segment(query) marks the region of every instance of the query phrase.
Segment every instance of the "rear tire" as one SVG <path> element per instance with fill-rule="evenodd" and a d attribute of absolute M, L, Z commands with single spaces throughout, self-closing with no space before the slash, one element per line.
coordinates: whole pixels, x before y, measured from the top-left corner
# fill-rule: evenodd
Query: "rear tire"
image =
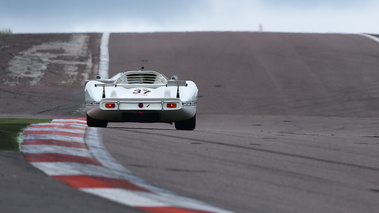
<path fill-rule="evenodd" d="M 194 130 L 196 127 L 196 114 L 191 118 L 186 120 L 180 121 L 175 122 L 175 128 L 178 130 Z"/>
<path fill-rule="evenodd" d="M 92 118 L 87 115 L 87 125 L 90 127 L 107 127 L 108 122 L 106 121 L 99 120 L 95 119 Z"/>

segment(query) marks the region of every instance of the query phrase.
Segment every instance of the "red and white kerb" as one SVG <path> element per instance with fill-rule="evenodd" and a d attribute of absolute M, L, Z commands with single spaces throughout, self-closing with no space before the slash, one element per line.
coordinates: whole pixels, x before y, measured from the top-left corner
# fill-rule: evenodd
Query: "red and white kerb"
<path fill-rule="evenodd" d="M 41 170 L 48 175 L 53 177 L 63 182 L 72 187 L 84 192 L 96 195 L 138 209 L 153 213 L 231 213 L 231 212 L 211 206 L 202 202 L 195 200 L 178 196 L 167 191 L 150 185 L 143 180 L 133 175 L 113 159 L 102 145 L 100 129 L 87 127 L 85 117 L 76 119 L 56 119 L 49 123 L 35 124 L 28 127 L 23 133 L 23 141 L 21 149 L 26 160 L 30 162 L 33 166 Z M 176 107 L 175 103 L 171 103 L 166 106 L 170 108 Z M 112 108 L 112 105 L 107 106 Z"/>

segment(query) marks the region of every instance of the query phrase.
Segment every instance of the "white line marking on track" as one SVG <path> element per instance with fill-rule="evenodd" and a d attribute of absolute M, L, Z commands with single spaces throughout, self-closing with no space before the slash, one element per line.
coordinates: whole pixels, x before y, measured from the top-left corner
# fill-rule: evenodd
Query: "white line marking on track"
<path fill-rule="evenodd" d="M 108 45 L 109 41 L 110 33 L 103 33 L 101 41 L 100 50 L 100 56 L 99 71 L 99 75 L 103 78 L 108 78 L 109 59 Z"/>
<path fill-rule="evenodd" d="M 371 35 L 362 33 L 363 34 L 358 34 L 360 35 L 371 39 L 379 43 L 379 38 Z"/>
<path fill-rule="evenodd" d="M 101 143 L 103 135 L 102 137 L 101 131 L 97 128 L 92 127 L 88 127 L 85 136 L 85 140 L 90 152 L 101 164 L 110 169 L 117 171 L 125 172 L 125 168 L 118 163 L 108 152 L 104 152 L 104 146 L 102 142 Z"/>
<path fill-rule="evenodd" d="M 128 170 L 121 165 L 106 151 L 102 142 L 102 135 L 100 129 L 96 128 L 88 128 L 87 131 L 85 140 L 91 154 L 105 167 L 110 169 L 120 177 L 148 190 L 157 193 L 170 193 L 169 191 L 153 186 L 148 183 L 144 180 L 134 175 Z"/>

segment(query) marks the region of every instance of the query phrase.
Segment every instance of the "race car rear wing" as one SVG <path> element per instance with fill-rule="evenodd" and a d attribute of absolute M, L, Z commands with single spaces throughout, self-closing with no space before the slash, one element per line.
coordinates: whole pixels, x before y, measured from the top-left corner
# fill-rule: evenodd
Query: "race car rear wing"
<path fill-rule="evenodd" d="M 177 86 L 177 91 L 176 98 L 180 98 L 179 88 L 180 86 L 184 86 L 187 87 L 188 85 L 186 81 L 184 80 L 178 81 L 180 80 L 170 80 L 166 83 L 168 84 L 118 84 L 110 83 L 112 84 L 106 83 L 98 84 L 94 84 L 95 87 L 99 87 L 98 86 L 103 88 L 102 98 L 106 98 L 105 91 L 105 87 L 117 87 L 130 88 L 139 87 L 149 88 L 168 87 Z"/>
<path fill-rule="evenodd" d="M 95 87 L 99 87 L 97 86 L 104 87 L 117 87 L 132 88 L 137 87 L 154 88 L 166 86 L 165 87 L 175 86 L 180 87 L 178 86 L 183 86 L 187 87 L 188 83 L 184 80 L 178 80 L 172 81 L 174 80 L 170 80 L 166 83 L 168 84 L 118 84 L 110 83 L 94 84 Z"/>

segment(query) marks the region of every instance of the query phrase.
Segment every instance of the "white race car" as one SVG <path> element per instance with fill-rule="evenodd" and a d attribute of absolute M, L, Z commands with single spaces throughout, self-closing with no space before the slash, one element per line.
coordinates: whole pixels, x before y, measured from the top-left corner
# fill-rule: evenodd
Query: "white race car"
<path fill-rule="evenodd" d="M 175 123 L 176 130 L 194 130 L 196 126 L 196 110 L 198 89 L 196 85 L 193 81 L 180 81 L 175 75 L 170 80 L 164 75 L 155 71 L 144 71 L 143 68 L 139 71 L 130 71 L 119 73 L 110 79 L 103 80 L 99 77 L 95 80 L 86 81 L 85 90 L 85 102 L 87 118 L 87 125 L 91 127 L 106 127 L 109 122 L 154 122 Z"/>

